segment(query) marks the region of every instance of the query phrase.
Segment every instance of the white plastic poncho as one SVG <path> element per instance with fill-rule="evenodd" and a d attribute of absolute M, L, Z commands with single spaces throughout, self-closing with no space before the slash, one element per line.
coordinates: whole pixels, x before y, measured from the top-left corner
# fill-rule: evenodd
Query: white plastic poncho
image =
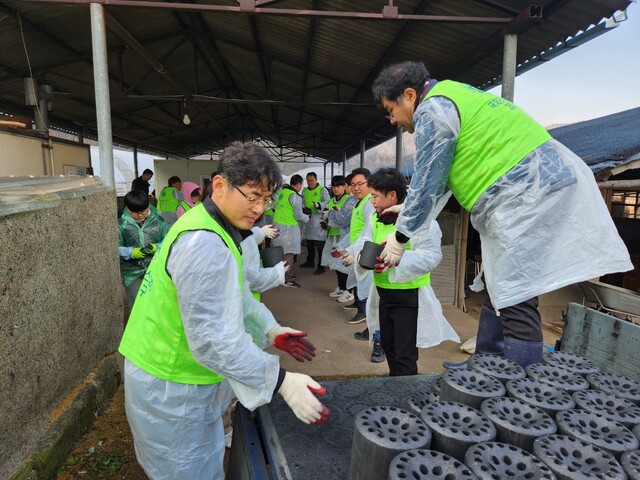
<path fill-rule="evenodd" d="M 331 252 L 334 248 L 338 250 L 344 240 L 349 238 L 350 224 L 351 215 L 354 207 L 358 201 L 353 195 L 347 197 L 342 207 L 337 210 L 330 209 L 328 212 L 328 226 L 340 229 L 340 236 L 328 237 L 322 254 L 321 265 L 326 266 L 334 270 L 347 274 L 352 270 L 352 267 L 347 267 L 343 265 L 341 258 L 335 258 L 331 256 Z"/>
<path fill-rule="evenodd" d="M 264 234 L 259 227 L 252 227 L 252 234 L 244 239 L 241 243 L 243 262 L 243 279 L 245 291 L 258 292 L 264 292 L 274 288 L 284 283 L 285 279 L 284 274 L 284 262 L 279 263 L 273 267 L 266 268 L 261 266 L 260 255 L 258 245 L 264 240 Z"/>
<path fill-rule="evenodd" d="M 615 227 L 590 170 L 579 157 L 555 140 L 550 140 L 534 150 L 484 192 L 471 210 L 471 222 L 480 234 L 485 278 L 489 295 L 494 306 L 498 310 L 565 286 L 609 273 L 626 271 L 632 268 L 628 252 Z M 432 97 L 420 104 L 414 114 L 416 149 L 415 169 L 404 206 L 396 225 L 400 232 L 411 238 L 420 234 L 441 211 L 447 191 L 447 181 L 460 127 L 459 117 L 454 103 L 443 97 Z"/>
<path fill-rule="evenodd" d="M 289 253 L 298 255 L 301 251 L 301 230 L 299 225 L 286 225 L 278 223 L 273 224 L 279 231 L 279 237 L 271 241 L 273 246 L 282 246 L 285 254 Z M 297 194 L 293 194 L 289 196 L 289 200 L 293 208 L 295 219 L 300 223 L 307 223 L 310 217 L 302 212 L 302 198 Z"/>
<path fill-rule="evenodd" d="M 261 349 L 267 346 L 266 332 L 278 325 L 273 316 L 264 305 L 256 301 L 249 292 L 242 293 L 237 281 L 237 264 L 229 249 L 217 234 L 207 231 L 185 232 L 173 245 L 167 264 L 167 269 L 177 289 L 180 311 L 192 355 L 199 363 L 224 376 L 228 380 L 212 385 L 193 385 L 170 382 L 151 376 L 128 361 L 125 368 L 125 392 L 127 416 L 134 436 L 137 458 L 148 475 L 155 480 L 180 478 L 198 480 L 223 479 L 224 434 L 221 416 L 225 411 L 234 393 L 245 407 L 252 410 L 270 401 L 277 382 L 279 370 L 279 357 L 265 353 Z"/>
<path fill-rule="evenodd" d="M 312 213 L 311 213 L 309 221 L 304 225 L 302 237 L 309 240 L 323 241 L 327 240 L 327 231 L 320 226 L 321 220 L 321 211 Z M 329 194 L 326 188 L 321 186 L 316 187 L 321 189 L 321 210 L 325 208 L 330 198 Z"/>
<path fill-rule="evenodd" d="M 407 250 L 402 257 L 398 266 L 389 270 L 389 281 L 393 283 L 403 283 L 411 281 L 435 269 L 442 259 L 441 240 L 442 234 L 438 223 L 433 220 L 428 231 L 422 230 L 426 234 L 411 238 L 411 250 Z M 418 314 L 417 323 L 416 346 L 420 348 L 428 348 L 449 340 L 459 343 L 460 339 L 456 332 L 443 315 L 441 304 L 436 297 L 431 285 L 418 288 Z M 366 313 L 367 326 L 370 332 L 380 330 L 379 319 L 379 296 L 373 283 L 367 300 Z M 372 228 L 370 222 L 360 236 L 365 241 L 373 241 Z M 355 270 L 357 276 L 372 272 L 356 266 Z M 372 335 L 369 342 L 372 344 Z"/>

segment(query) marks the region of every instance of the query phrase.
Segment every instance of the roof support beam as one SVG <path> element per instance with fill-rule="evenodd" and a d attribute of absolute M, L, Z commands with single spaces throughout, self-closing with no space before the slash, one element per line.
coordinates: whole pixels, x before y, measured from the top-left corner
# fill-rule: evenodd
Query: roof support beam
<path fill-rule="evenodd" d="M 357 12 L 299 9 L 261 8 L 257 7 L 249 9 L 244 6 L 230 6 L 205 4 L 175 3 L 163 1 L 129 0 L 22 0 L 34 3 L 81 4 L 99 3 L 111 6 L 118 6 L 192 11 L 193 12 L 220 12 L 244 14 L 248 13 L 270 15 L 351 19 L 414 21 L 446 23 L 481 24 L 505 24 L 511 21 L 511 18 L 501 17 L 479 17 L 435 15 L 400 14 L 390 16 L 384 13 Z"/>
<path fill-rule="evenodd" d="M 176 88 L 186 99 L 190 97 L 190 93 L 178 81 L 172 74 L 165 69 L 163 65 L 156 60 L 150 52 L 133 37 L 114 17 L 107 13 L 105 17 L 107 26 L 111 30 L 132 48 L 138 55 L 156 70 L 165 80 Z M 215 126 L 224 131 L 224 128 L 218 123 L 216 119 L 212 116 L 201 106 L 196 103 L 196 107 L 209 118 Z"/>

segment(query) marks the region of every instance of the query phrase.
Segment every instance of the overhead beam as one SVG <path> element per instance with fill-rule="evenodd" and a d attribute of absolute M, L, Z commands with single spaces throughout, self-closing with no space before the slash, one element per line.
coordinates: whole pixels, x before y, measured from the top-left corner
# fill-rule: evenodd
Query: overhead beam
<path fill-rule="evenodd" d="M 487 17 L 403 14 L 390 15 L 383 13 L 297 9 L 263 8 L 259 7 L 249 8 L 238 6 L 227 6 L 221 5 L 176 3 L 159 1 L 133 0 L 22 0 L 26 2 L 37 3 L 70 4 L 72 5 L 98 3 L 113 6 L 152 8 L 189 11 L 196 12 L 221 12 L 247 14 L 247 13 L 269 15 L 350 19 L 413 21 L 443 23 L 482 24 L 505 24 L 511 21 L 511 18 L 499 17 Z"/>

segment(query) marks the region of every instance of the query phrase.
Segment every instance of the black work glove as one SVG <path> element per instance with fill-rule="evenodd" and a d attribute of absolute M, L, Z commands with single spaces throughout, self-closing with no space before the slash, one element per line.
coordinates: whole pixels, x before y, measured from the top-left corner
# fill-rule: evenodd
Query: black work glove
<path fill-rule="evenodd" d="M 306 207 L 302 207 L 302 210 L 305 215 L 311 215 L 312 211 L 310 208 Z"/>

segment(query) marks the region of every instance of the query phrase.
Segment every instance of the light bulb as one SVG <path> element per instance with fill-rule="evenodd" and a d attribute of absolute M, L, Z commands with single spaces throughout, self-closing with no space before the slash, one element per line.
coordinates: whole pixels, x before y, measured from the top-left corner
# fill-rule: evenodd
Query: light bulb
<path fill-rule="evenodd" d="M 183 118 L 182 120 L 184 125 L 190 125 L 191 121 L 191 120 L 187 113 L 185 113 Z"/>

